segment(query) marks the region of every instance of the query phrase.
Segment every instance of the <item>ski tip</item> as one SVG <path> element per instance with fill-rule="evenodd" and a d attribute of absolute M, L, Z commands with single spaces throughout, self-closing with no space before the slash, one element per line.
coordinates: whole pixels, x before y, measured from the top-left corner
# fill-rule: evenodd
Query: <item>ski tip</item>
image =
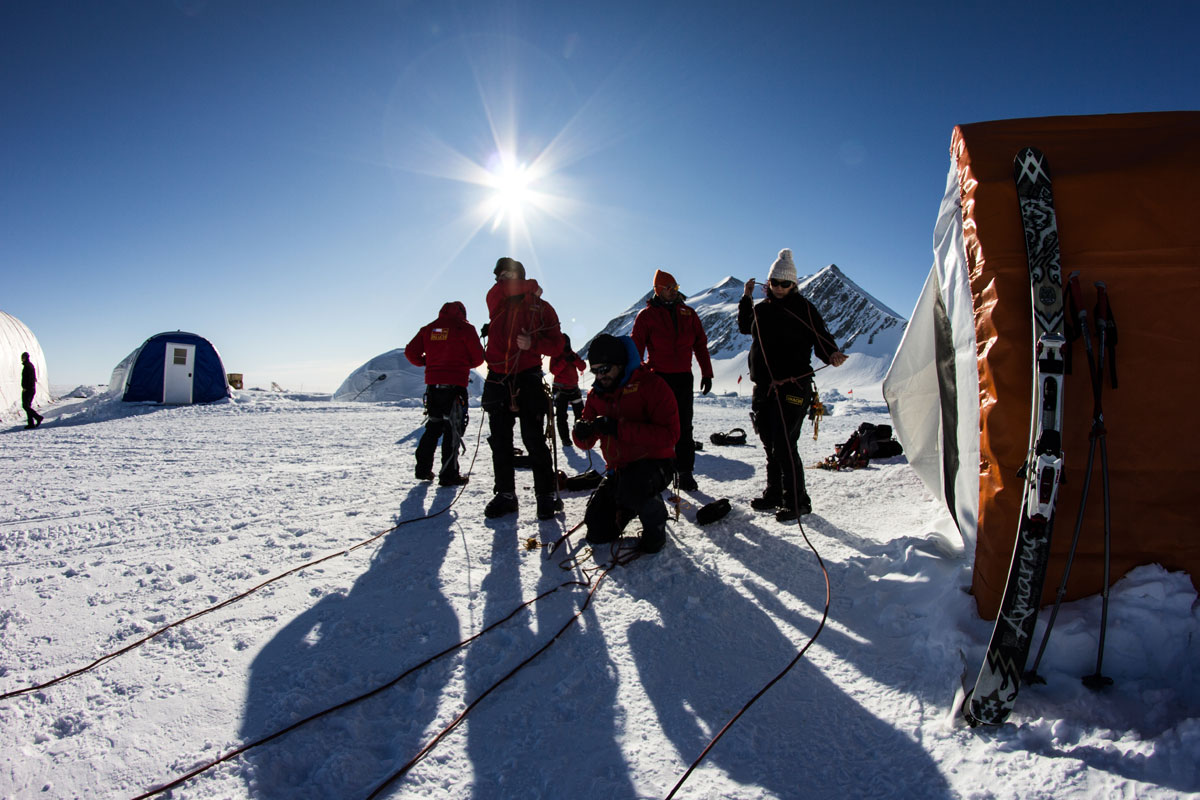
<path fill-rule="evenodd" d="M 1048 185 L 1051 179 L 1050 173 L 1044 154 L 1037 147 L 1027 146 L 1019 150 L 1014 158 L 1014 175 L 1019 189 L 1023 186 L 1027 187 L 1043 183 Z"/>

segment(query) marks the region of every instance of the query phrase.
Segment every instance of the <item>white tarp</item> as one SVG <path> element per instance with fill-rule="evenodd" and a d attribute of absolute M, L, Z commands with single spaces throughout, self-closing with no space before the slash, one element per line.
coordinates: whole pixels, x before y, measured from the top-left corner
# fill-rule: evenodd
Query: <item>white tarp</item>
<path fill-rule="evenodd" d="M 904 448 L 909 462 L 933 494 L 943 501 L 969 555 L 975 547 L 979 497 L 979 392 L 974 316 L 963 235 L 961 202 L 957 166 L 952 162 L 934 233 L 934 263 L 883 385 L 895 433 Z"/>
<path fill-rule="evenodd" d="M 0 310 L 0 411 L 8 416 L 10 412 L 20 412 L 22 393 L 21 379 L 23 366 L 21 356 L 23 352 L 28 352 L 37 374 L 37 381 L 34 402 L 35 407 L 43 407 L 51 401 L 47 368 L 43 352 L 38 341 L 30 329 L 18 319 Z"/>

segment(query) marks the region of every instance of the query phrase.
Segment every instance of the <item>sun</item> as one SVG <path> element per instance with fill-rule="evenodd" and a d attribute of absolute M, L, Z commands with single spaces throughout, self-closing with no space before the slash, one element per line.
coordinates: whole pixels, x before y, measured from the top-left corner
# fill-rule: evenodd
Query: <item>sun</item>
<path fill-rule="evenodd" d="M 510 226 L 519 226 L 523 224 L 526 210 L 535 200 L 535 193 L 531 186 L 534 177 L 530 169 L 524 164 L 518 163 L 514 157 L 507 155 L 499 155 L 495 167 L 490 170 L 487 184 L 493 191 L 490 203 L 492 214 L 492 230 L 494 231 L 507 221 Z"/>

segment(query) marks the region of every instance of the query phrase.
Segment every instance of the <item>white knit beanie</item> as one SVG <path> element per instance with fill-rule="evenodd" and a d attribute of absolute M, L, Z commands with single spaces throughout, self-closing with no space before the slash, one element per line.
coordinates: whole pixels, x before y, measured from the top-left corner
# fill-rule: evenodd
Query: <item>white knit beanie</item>
<path fill-rule="evenodd" d="M 790 281 L 794 283 L 798 280 L 795 266 L 793 262 L 791 249 L 785 248 L 780 250 L 778 255 L 771 267 L 768 277 L 769 280 L 777 280 Z"/>

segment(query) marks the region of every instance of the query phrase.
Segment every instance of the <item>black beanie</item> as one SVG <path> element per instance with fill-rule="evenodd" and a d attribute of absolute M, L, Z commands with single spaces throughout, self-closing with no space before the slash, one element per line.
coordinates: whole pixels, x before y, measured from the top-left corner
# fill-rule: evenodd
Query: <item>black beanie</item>
<path fill-rule="evenodd" d="M 501 257 L 496 263 L 494 270 L 494 275 L 498 276 L 501 272 L 508 271 L 516 271 L 520 279 L 525 279 L 526 276 L 525 269 L 522 263 L 509 257 Z"/>
<path fill-rule="evenodd" d="M 624 343 L 618 338 L 608 334 L 599 334 L 592 342 L 588 351 L 588 357 L 591 364 L 611 364 L 626 365 L 629 359 L 629 355 Z"/>

